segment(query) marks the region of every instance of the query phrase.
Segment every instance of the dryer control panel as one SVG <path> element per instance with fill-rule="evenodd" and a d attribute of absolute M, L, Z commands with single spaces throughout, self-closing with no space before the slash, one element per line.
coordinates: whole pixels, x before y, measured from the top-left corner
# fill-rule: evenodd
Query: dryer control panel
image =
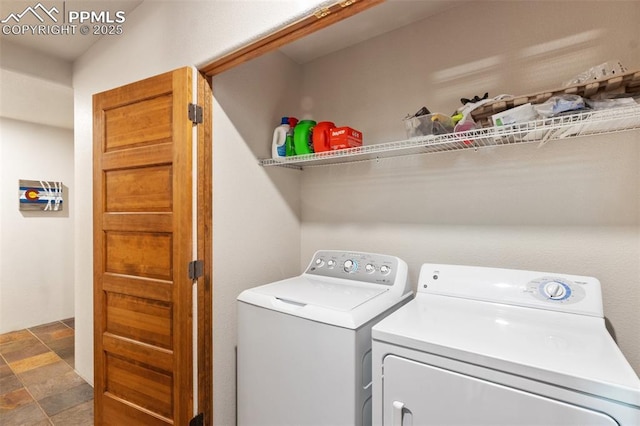
<path fill-rule="evenodd" d="M 397 257 L 388 255 L 358 252 L 340 251 L 322 250 L 315 253 L 311 262 L 305 272 L 306 274 L 345 279 L 389 286 L 393 286 L 397 284 L 405 285 L 407 272 L 407 266 L 405 262 Z"/>
<path fill-rule="evenodd" d="M 421 269 L 417 293 L 427 293 L 514 305 L 603 317 L 602 299 L 600 282 L 595 278 L 591 277 L 554 273 L 458 265 L 424 264 Z"/>
<path fill-rule="evenodd" d="M 580 302 L 585 298 L 585 282 L 581 281 L 575 282 L 565 277 L 559 276 L 543 276 L 533 280 L 528 283 L 526 291 L 539 300 L 551 303 L 560 304 L 568 304 Z"/>

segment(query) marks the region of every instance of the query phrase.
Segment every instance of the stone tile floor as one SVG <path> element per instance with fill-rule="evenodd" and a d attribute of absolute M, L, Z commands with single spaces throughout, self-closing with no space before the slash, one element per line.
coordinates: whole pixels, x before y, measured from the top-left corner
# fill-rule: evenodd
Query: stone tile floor
<path fill-rule="evenodd" d="M 74 370 L 74 319 L 72 318 L 0 335 L 0 426 L 34 426 L 47 425 L 82 426 L 93 425 L 93 388 L 82 379 Z"/>

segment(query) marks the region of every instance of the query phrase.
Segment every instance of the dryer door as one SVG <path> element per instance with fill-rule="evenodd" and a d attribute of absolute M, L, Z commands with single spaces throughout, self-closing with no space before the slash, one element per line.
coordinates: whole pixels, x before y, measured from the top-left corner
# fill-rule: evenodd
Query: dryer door
<path fill-rule="evenodd" d="M 390 354 L 384 360 L 383 399 L 383 425 L 388 426 L 405 426 L 434 424 L 441 425 L 487 425 L 496 426 L 533 425 L 563 426 L 572 425 L 602 425 L 613 426 L 618 424 L 609 416 L 580 407 L 476 378 L 398 357 Z"/>

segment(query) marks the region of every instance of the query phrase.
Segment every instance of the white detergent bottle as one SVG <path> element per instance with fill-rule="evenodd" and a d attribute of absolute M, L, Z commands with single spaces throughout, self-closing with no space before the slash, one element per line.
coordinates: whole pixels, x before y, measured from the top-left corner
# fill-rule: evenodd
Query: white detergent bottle
<path fill-rule="evenodd" d="M 279 126 L 275 128 L 273 135 L 272 150 L 272 158 L 275 160 L 283 160 L 286 156 L 286 145 L 285 145 L 287 133 L 290 129 L 288 117 L 282 117 L 281 122 Z"/>

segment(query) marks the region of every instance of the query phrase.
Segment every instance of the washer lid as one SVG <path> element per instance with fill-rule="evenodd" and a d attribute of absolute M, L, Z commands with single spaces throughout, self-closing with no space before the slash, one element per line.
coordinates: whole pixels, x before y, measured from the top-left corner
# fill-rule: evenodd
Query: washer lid
<path fill-rule="evenodd" d="M 388 287 L 378 285 L 374 286 L 363 284 L 357 284 L 351 281 L 341 280 L 320 279 L 308 278 L 303 276 L 277 282 L 252 289 L 257 293 L 272 297 L 285 302 L 302 305 L 310 305 L 320 307 L 325 309 L 346 312 L 354 309 L 375 297 L 388 291 Z"/>
<path fill-rule="evenodd" d="M 331 325 L 356 330 L 368 322 L 402 303 L 412 296 L 411 292 L 401 294 L 392 291 L 391 286 L 363 283 L 341 279 L 325 277 L 318 279 L 304 275 L 245 290 L 238 297 L 238 301 L 259 307 Z"/>
<path fill-rule="evenodd" d="M 640 381 L 607 331 L 602 318 L 446 296 L 419 293 L 415 299 L 374 326 L 372 332 L 373 341 L 381 341 L 505 372 L 623 402 L 640 407 Z"/>

